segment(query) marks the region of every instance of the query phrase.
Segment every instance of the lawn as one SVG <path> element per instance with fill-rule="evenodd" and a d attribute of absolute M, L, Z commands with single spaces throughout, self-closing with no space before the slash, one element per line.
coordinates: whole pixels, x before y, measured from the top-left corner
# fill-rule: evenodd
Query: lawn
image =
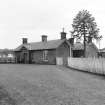
<path fill-rule="evenodd" d="M 105 101 L 105 78 L 102 76 L 93 75 L 88 73 L 80 72 L 63 67 L 59 67 L 52 65 L 25 65 L 19 64 L 21 65 L 15 64 L 0 64 L 0 105 L 104 105 Z"/>

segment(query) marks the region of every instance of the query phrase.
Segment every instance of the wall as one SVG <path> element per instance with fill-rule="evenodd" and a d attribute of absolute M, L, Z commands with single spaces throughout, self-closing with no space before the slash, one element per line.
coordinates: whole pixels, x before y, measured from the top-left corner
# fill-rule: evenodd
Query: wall
<path fill-rule="evenodd" d="M 15 52 L 15 57 L 16 61 L 14 62 L 19 63 L 21 62 L 21 57 L 20 59 L 21 53 L 20 51 L 17 52 Z"/>
<path fill-rule="evenodd" d="M 94 47 L 96 46 L 93 45 L 89 45 L 91 46 L 86 46 L 86 57 L 98 57 L 98 54 L 97 56 L 98 49 Z"/>
<path fill-rule="evenodd" d="M 16 63 L 29 63 L 29 51 L 25 50 L 27 51 L 19 51 L 15 52 L 15 55 Z"/>
<path fill-rule="evenodd" d="M 67 57 L 71 56 L 70 55 L 70 49 L 69 45 L 65 42 L 59 46 L 56 50 L 56 57 L 59 57 L 57 58 L 62 57 L 63 59 L 63 65 L 67 65 Z"/>
<path fill-rule="evenodd" d="M 56 50 L 54 49 L 50 50 L 48 52 L 48 60 L 50 64 L 56 64 Z"/>
<path fill-rule="evenodd" d="M 105 52 L 100 52 L 101 56 L 99 56 L 105 58 Z"/>
<path fill-rule="evenodd" d="M 69 45 L 65 42 L 59 46 L 56 51 L 57 51 L 56 54 L 57 57 L 69 57 L 70 55 L 70 49 Z"/>
<path fill-rule="evenodd" d="M 36 51 L 32 51 L 31 54 L 32 63 L 36 63 L 49 64 L 56 64 L 56 50 L 54 49 L 50 49 L 52 50 L 48 50 L 48 61 L 43 61 L 43 50 Z"/>
<path fill-rule="evenodd" d="M 43 56 L 43 52 L 41 51 L 32 51 L 31 54 L 31 63 L 41 63 Z"/>

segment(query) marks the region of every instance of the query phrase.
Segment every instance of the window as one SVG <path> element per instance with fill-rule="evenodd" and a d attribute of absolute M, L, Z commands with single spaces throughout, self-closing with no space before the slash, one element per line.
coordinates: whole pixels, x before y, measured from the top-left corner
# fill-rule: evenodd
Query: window
<path fill-rule="evenodd" d="M 48 61 L 48 52 L 49 51 L 45 50 L 43 52 L 43 59 L 44 61 Z"/>
<path fill-rule="evenodd" d="M 35 53 L 31 52 L 31 62 L 35 61 L 34 60 L 34 54 Z"/>

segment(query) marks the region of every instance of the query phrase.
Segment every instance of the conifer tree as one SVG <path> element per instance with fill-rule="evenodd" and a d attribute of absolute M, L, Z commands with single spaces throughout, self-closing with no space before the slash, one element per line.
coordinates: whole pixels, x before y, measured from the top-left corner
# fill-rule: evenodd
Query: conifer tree
<path fill-rule="evenodd" d="M 82 10 L 84 11 L 79 11 L 79 12 L 73 20 L 73 22 L 72 26 L 73 30 L 72 29 L 71 33 L 74 38 L 83 40 L 84 46 L 84 56 L 85 58 L 86 47 L 86 43 L 89 43 L 93 40 L 91 39 L 95 39 L 98 40 L 102 38 L 103 37 L 99 35 L 99 28 L 97 28 L 97 25 L 95 21 L 95 18 L 93 17 L 92 16 L 87 10 Z"/>

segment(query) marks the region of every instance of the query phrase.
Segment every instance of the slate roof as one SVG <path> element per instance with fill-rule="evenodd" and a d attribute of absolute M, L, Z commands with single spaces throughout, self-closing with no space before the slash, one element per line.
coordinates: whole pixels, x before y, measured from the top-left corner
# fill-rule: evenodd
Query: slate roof
<path fill-rule="evenodd" d="M 100 48 L 100 52 L 105 52 L 105 48 L 101 49 Z"/>
<path fill-rule="evenodd" d="M 79 42 L 78 42 L 74 44 L 73 49 L 74 50 L 83 50 L 84 48 L 83 44 Z"/>
<path fill-rule="evenodd" d="M 61 45 L 64 41 L 67 41 L 64 39 L 62 40 L 60 39 L 56 40 L 52 40 L 45 42 L 31 42 L 33 43 L 22 44 L 13 51 L 18 51 L 23 47 L 27 48 L 29 50 L 37 50 L 50 49 L 55 49 Z"/>
<path fill-rule="evenodd" d="M 74 44 L 73 49 L 74 50 L 84 50 L 84 44 L 83 44 L 79 42 L 78 42 Z M 90 43 L 85 45 L 89 47 L 95 47 L 93 48 L 97 49 L 98 52 L 98 49 L 94 43 Z"/>

